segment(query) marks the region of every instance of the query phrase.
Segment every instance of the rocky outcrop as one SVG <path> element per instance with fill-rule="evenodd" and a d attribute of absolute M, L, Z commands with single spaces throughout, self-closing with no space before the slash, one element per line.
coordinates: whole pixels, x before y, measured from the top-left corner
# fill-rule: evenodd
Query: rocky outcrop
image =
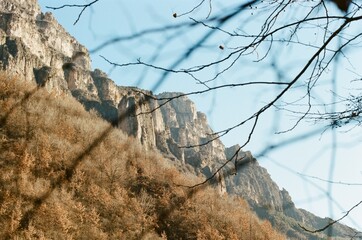
<path fill-rule="evenodd" d="M 250 196 L 247 198 L 250 205 L 255 206 L 262 206 L 268 209 L 272 209 L 278 211 L 282 211 L 283 209 L 284 197 L 282 193 L 276 183 L 272 181 L 266 169 L 262 168 L 258 163 L 253 157 L 250 152 L 241 152 L 238 157 L 239 161 L 243 161 L 246 163 L 241 166 L 237 168 L 237 174 L 228 177 L 228 192 L 239 195 L 244 196 Z M 235 153 L 240 146 L 236 145 L 225 150 L 227 158 L 231 158 Z"/>
<path fill-rule="evenodd" d="M 80 89 L 89 88 L 92 82 L 87 71 L 90 67 L 90 60 L 86 49 L 81 45 L 61 27 L 50 13 L 42 14 L 36 0 L 3 0 L 0 6 L 0 42 L 1 68 L 14 74 L 21 74 L 27 80 L 31 81 L 35 80 L 49 89 L 55 90 L 59 92 L 65 92 L 76 88 Z M 90 95 L 95 95 L 96 91 L 85 91 Z M 78 55 L 77 59 L 74 58 L 78 53 L 83 53 L 81 57 Z M 67 64 L 73 66 L 73 68 L 67 68 Z"/>
<path fill-rule="evenodd" d="M 163 93 L 156 96 L 159 99 L 167 99 L 174 98 L 173 100 L 164 105 L 161 109 L 163 120 L 166 127 L 170 133 L 170 138 L 166 140 L 169 151 L 174 155 L 174 157 L 183 163 L 192 166 L 196 174 L 201 174 L 208 178 L 226 161 L 224 150 L 224 146 L 219 139 L 217 139 L 205 145 L 207 142 L 216 137 L 209 125 L 208 125 L 205 114 L 196 111 L 196 108 L 193 102 L 185 96 L 179 97 L 181 93 Z M 218 182 L 221 193 L 226 192 L 225 183 L 222 171 L 216 177 L 216 182 Z M 163 105 L 165 100 L 160 100 L 159 104 Z"/>
<path fill-rule="evenodd" d="M 212 131 L 207 123 L 205 114 L 196 111 L 195 105 L 186 97 L 179 97 L 165 104 L 166 99 L 177 97 L 181 93 L 164 93 L 154 96 L 149 92 L 133 88 L 129 88 L 128 92 L 121 99 L 118 106 L 119 118 L 118 127 L 127 133 L 139 139 L 146 149 L 152 149 L 156 148 L 166 157 L 174 160 L 182 165 L 187 165 L 189 170 L 196 174 L 210 177 L 213 172 L 220 167 L 225 158 L 224 147 L 219 140 L 212 141 L 209 145 L 201 145 L 212 138 Z M 218 183 L 221 194 L 226 192 L 225 182 L 221 172 L 216 178 L 215 184 Z"/>
<path fill-rule="evenodd" d="M 161 135 L 166 136 L 165 132 L 165 128 L 162 117 L 159 111 L 154 111 L 159 107 L 158 102 L 150 97 L 151 93 L 146 91 L 142 91 L 136 88 L 129 88 L 127 92 L 121 99 L 118 105 L 118 112 L 119 116 L 118 127 L 120 128 L 129 135 L 131 135 L 139 139 L 146 149 L 152 149 L 156 148 L 157 144 L 157 136 Z"/>
<path fill-rule="evenodd" d="M 180 93 L 164 93 L 154 96 L 151 92 L 131 87 L 119 87 L 100 70 L 91 70 L 90 65 L 91 61 L 87 49 L 79 43 L 61 27 L 50 13 L 42 14 L 36 0 L 2 0 L 0 7 L 0 69 L 12 74 L 20 75 L 28 81 L 34 81 L 40 86 L 54 91 L 59 94 L 71 94 L 81 102 L 87 110 L 94 109 L 104 118 L 130 135 L 140 140 L 146 149 L 157 149 L 183 171 L 191 172 L 208 178 L 221 166 L 234 155 L 239 146 L 235 146 L 226 149 L 219 138 L 205 145 L 204 144 L 216 137 L 207 122 L 205 114 L 197 111 L 193 102 L 186 97 L 179 97 Z M 236 167 L 230 163 L 213 179 L 212 183 L 217 185 L 221 194 L 226 193 L 241 196 L 246 199 L 259 216 L 271 220 L 276 227 L 289 235 L 291 239 L 319 239 L 325 237 L 325 234 L 308 234 L 300 228 L 299 224 L 314 229 L 324 226 L 330 220 L 317 217 L 307 211 L 295 208 L 291 198 L 286 190 L 280 190 L 270 177 L 266 169 L 262 168 L 249 152 L 239 152 Z M 354 234 L 353 230 L 341 224 L 335 224 L 332 234 L 343 239 L 344 236 Z M 171 102 L 165 103 L 169 98 L 175 98 Z"/>
<path fill-rule="evenodd" d="M 308 240 L 312 239 L 316 240 L 325 238 L 327 233 L 335 239 L 346 239 L 353 234 L 354 230 L 342 224 L 337 223 L 327 230 L 321 233 L 309 233 L 302 229 L 301 226 L 311 230 L 320 229 L 329 224 L 330 219 L 326 218 L 321 218 L 305 210 L 296 208 L 288 191 L 284 189 L 280 190 L 276 183 L 272 180 L 270 175 L 267 170 L 259 165 L 250 152 L 239 152 L 238 157 L 239 165 L 236 175 L 229 175 L 226 179 L 227 192 L 233 194 L 243 197 L 261 218 L 267 219 L 280 229 L 280 231 L 285 232 L 292 239 L 303 239 Z M 229 160 L 240 147 L 236 145 L 226 149 L 226 156 Z"/>
<path fill-rule="evenodd" d="M 38 85 L 61 94 L 71 94 L 84 104 L 87 110 L 94 109 L 98 111 L 100 115 L 109 121 L 115 121 L 118 115 L 118 111 L 117 107 L 120 100 L 125 91 L 118 87 L 99 70 L 92 71 L 90 57 L 87 49 L 83 46 L 74 38 L 68 34 L 65 30 L 54 18 L 51 13 L 42 13 L 36 0 L 3 0 L 0 6 L 0 69 L 1 69 L 11 74 L 20 75 L 28 81 L 35 81 Z"/>
<path fill-rule="evenodd" d="M 219 139 L 217 139 L 204 146 L 200 146 L 216 137 L 207 122 L 205 114 L 196 111 L 196 108 L 194 104 L 191 100 L 184 96 L 174 99 L 161 108 L 164 124 L 170 129 L 171 137 L 176 144 L 180 147 L 179 149 L 180 153 L 178 159 L 185 163 L 192 165 L 196 168 L 204 168 L 212 162 L 217 163 L 226 159 L 223 145 Z M 162 93 L 156 97 L 160 99 L 168 99 L 176 97 L 180 95 L 180 93 Z M 165 100 L 161 100 L 159 104 L 163 104 Z M 196 146 L 191 148 L 187 146 Z"/>

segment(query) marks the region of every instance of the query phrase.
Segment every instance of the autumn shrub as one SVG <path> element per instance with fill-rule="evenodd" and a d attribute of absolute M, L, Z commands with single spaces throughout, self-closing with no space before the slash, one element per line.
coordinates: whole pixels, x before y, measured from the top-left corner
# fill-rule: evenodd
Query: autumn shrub
<path fill-rule="evenodd" d="M 82 105 L 70 96 L 53 94 L 32 84 L 0 73 L 0 239 L 186 239 L 284 239 L 282 235 L 273 230 L 270 224 L 259 220 L 249 209 L 248 205 L 241 199 L 225 195 L 221 196 L 216 190 L 206 185 L 198 188 L 187 188 L 179 185 L 191 185 L 202 180 L 190 174 L 180 173 L 169 160 L 164 159 L 157 152 L 145 151 L 138 141 L 125 135 L 94 114 L 85 111 Z"/>

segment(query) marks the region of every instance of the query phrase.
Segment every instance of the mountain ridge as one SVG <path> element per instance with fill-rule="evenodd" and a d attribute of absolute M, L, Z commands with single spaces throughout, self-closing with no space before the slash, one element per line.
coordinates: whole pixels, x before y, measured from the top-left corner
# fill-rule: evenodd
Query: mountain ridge
<path fill-rule="evenodd" d="M 87 49 L 76 41 L 55 19 L 51 13 L 42 13 L 36 0 L 4 0 L 4 4 L 0 8 L 1 15 L 0 22 L 0 55 L 1 63 L 0 67 L 8 73 L 21 75 L 28 81 L 36 82 L 40 86 L 57 93 L 71 95 L 81 102 L 88 111 L 95 110 L 102 117 L 138 140 L 148 149 L 157 149 L 166 157 L 172 160 L 179 169 L 200 176 L 209 177 L 235 153 L 237 146 L 226 148 L 219 139 L 213 140 L 208 144 L 202 145 L 212 139 L 213 132 L 207 122 L 206 115 L 197 111 L 193 102 L 185 96 L 177 97 L 179 93 L 162 93 L 155 96 L 149 91 L 128 87 L 117 86 L 108 76 L 99 69 L 91 70 L 91 60 Z M 267 218 L 282 231 L 286 232 L 291 239 L 320 239 L 324 234 L 313 234 L 305 232 L 298 224 L 314 229 L 329 223 L 329 219 L 318 218 L 304 210 L 296 209 L 287 191 L 279 189 L 266 170 L 259 165 L 250 152 L 241 152 L 238 157 L 247 163 L 239 168 L 236 175 L 232 175 L 234 168 L 233 164 L 226 165 L 224 169 L 218 173 L 213 183 L 219 190 L 220 194 L 228 193 L 242 196 L 258 214 L 262 218 Z M 354 230 L 337 223 L 331 232 L 335 239 L 340 239 L 353 234 Z M 165 100 L 156 100 L 159 98 L 176 98 L 163 106 Z M 132 117 L 122 118 L 129 110 L 133 109 Z M 179 148 L 188 145 L 197 146 L 192 148 Z"/>

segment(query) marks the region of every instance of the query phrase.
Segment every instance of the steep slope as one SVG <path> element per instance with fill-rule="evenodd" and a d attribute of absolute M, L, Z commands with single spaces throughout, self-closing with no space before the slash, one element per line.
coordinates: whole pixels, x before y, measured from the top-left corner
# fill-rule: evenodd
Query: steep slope
<path fill-rule="evenodd" d="M 0 239 L 165 239 L 286 239 L 274 230 L 268 221 L 261 221 L 251 212 L 247 203 L 239 198 L 228 196 L 220 197 L 216 190 L 207 186 L 196 189 L 186 188 L 178 185 L 190 185 L 202 180 L 190 175 L 182 174 L 173 166 L 171 161 L 152 151 L 145 152 L 143 146 L 133 138 L 129 137 L 92 113 L 86 112 L 82 106 L 71 97 L 57 95 L 8 76 L 0 73 Z"/>
<path fill-rule="evenodd" d="M 195 105 L 186 97 L 177 97 L 179 93 L 165 93 L 155 96 L 150 92 L 130 87 L 119 87 L 100 70 L 91 71 L 88 51 L 64 30 L 49 13 L 41 13 L 36 0 L 3 0 L 0 6 L 0 67 L 8 73 L 22 75 L 28 82 L 36 82 L 39 86 L 59 95 L 71 95 L 84 105 L 87 110 L 94 110 L 107 121 L 120 128 L 129 135 L 133 136 L 143 144 L 143 148 L 149 151 L 156 148 L 175 165 L 185 173 L 192 173 L 202 177 L 209 177 L 218 168 L 235 152 L 235 148 L 226 149 L 220 140 L 216 140 L 205 146 L 179 148 L 182 146 L 199 145 L 206 142 L 212 138 L 212 130 L 208 125 L 204 114 L 196 111 Z M 320 234 L 311 235 L 302 230 L 298 224 L 312 229 L 321 228 L 329 219 L 321 219 L 303 210 L 296 209 L 288 193 L 284 190 L 280 191 L 278 187 L 272 180 L 266 170 L 259 166 L 250 153 L 240 153 L 242 157 L 247 154 L 247 159 L 252 160 L 246 165 L 240 168 L 236 176 L 230 175 L 234 169 L 233 165 L 228 166 L 216 176 L 212 183 L 217 185 L 219 193 L 227 192 L 238 196 L 243 196 L 260 216 L 270 220 L 293 239 L 318 239 L 326 235 Z M 342 225 L 337 225 L 333 232 L 333 236 L 345 237 L 353 235 L 355 231 Z M 176 98 L 172 101 L 163 105 L 169 98 Z M 162 105 L 161 109 L 153 111 Z"/>

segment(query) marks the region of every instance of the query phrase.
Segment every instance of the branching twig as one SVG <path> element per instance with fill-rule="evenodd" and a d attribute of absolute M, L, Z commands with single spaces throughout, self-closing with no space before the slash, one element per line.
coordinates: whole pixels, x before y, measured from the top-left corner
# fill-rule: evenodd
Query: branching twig
<path fill-rule="evenodd" d="M 57 10 L 68 7 L 82 8 L 77 18 L 73 24 L 74 25 L 76 25 L 80 19 L 85 10 L 93 5 L 100 0 L 95 0 L 87 4 L 67 4 L 57 7 L 45 6 L 48 8 L 53 10 Z"/>
<path fill-rule="evenodd" d="M 299 227 L 303 229 L 305 231 L 312 233 L 322 232 L 343 219 L 348 216 L 351 211 L 356 208 L 361 204 L 362 204 L 362 201 L 360 201 L 346 212 L 343 216 L 336 220 L 331 221 L 331 222 L 322 228 L 313 230 L 311 230 L 303 226 L 298 223 Z"/>
<path fill-rule="evenodd" d="M 334 181 L 323 179 L 319 177 L 309 175 L 298 172 L 297 173 L 301 176 L 306 177 L 319 180 L 320 181 L 329 183 L 334 184 L 340 185 L 353 186 L 362 186 L 362 183 L 351 183 L 339 181 Z"/>

